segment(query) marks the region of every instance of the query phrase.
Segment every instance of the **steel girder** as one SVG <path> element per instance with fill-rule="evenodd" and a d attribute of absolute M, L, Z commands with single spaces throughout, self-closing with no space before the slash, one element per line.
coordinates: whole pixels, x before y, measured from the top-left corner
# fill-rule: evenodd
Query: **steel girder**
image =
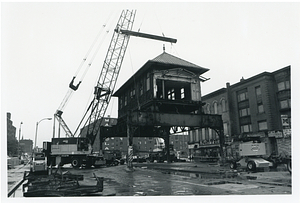
<path fill-rule="evenodd" d="M 187 130 L 186 128 L 190 129 L 205 128 L 211 128 L 215 130 L 218 134 L 222 136 L 223 128 L 223 123 L 221 115 L 195 114 L 174 114 L 170 113 L 148 112 L 131 112 L 128 117 L 128 121 L 119 121 L 116 126 L 108 127 L 100 126 L 100 133 L 101 137 L 126 137 L 127 122 L 129 123 L 129 125 L 138 127 L 138 130 L 135 131 L 134 137 L 160 137 L 160 127 L 168 127 L 174 129 L 172 130 L 179 128 L 183 131 L 182 129 Z"/>

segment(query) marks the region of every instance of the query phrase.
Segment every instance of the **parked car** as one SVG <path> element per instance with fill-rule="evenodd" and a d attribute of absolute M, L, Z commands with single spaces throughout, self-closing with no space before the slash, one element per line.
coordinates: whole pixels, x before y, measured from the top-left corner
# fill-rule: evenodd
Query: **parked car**
<path fill-rule="evenodd" d="M 47 158 L 43 152 L 34 152 L 32 156 L 32 158 L 30 166 L 30 171 L 35 173 L 36 172 L 43 172 L 47 173 L 48 169 L 47 164 Z"/>

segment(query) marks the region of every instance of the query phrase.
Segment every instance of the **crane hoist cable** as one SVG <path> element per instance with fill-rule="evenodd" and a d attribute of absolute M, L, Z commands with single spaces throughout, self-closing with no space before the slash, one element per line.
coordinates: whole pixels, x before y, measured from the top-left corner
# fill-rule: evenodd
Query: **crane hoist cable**
<path fill-rule="evenodd" d="M 114 24 L 110 23 L 109 22 L 109 27 L 105 32 L 105 33 L 104 37 L 100 38 L 103 40 L 100 41 L 89 62 L 85 69 L 84 73 L 83 73 L 81 78 L 80 79 L 81 82 L 84 78 L 89 68 L 92 64 L 100 49 L 108 34 L 112 28 L 112 25 Z M 97 40 L 94 41 L 97 42 Z M 111 20 L 111 17 L 110 18 Z M 106 24 L 105 25 L 106 27 Z"/>
<path fill-rule="evenodd" d="M 84 63 L 86 62 L 89 55 L 96 44 L 100 37 L 103 32 L 103 31 L 106 26 L 108 22 L 111 18 L 112 12 L 111 12 L 105 21 L 105 22 L 102 26 L 100 30 L 96 36 L 94 40 L 91 45 L 82 61 L 77 70 L 75 74 L 76 77 L 77 75 L 81 69 Z"/>
<path fill-rule="evenodd" d="M 76 134 L 80 127 L 86 117 L 86 116 L 90 109 L 92 104 L 94 103 L 94 100 L 91 100 L 93 101 L 89 104 L 87 104 L 87 107 L 84 112 L 82 118 L 77 127 L 74 133 L 74 135 Z M 90 66 L 91 66 L 93 61 L 95 58 L 104 40 L 98 45 L 98 46 L 93 56 L 92 57 L 91 62 L 87 65 Z M 111 30 L 113 25 L 114 24 L 109 24 L 110 26 L 107 32 L 108 34 L 110 29 Z M 90 94 L 89 100 L 89 102 L 92 95 L 93 95 L 94 91 Z M 83 76 L 83 78 L 86 73 L 87 71 L 87 68 Z M 88 121 L 84 122 L 87 123 L 87 122 Z"/>
<path fill-rule="evenodd" d="M 154 14 L 158 23 L 159 26 L 162 33 L 162 36 L 166 37 L 165 36 L 163 32 L 162 28 L 157 16 L 156 12 L 154 10 Z"/>
<path fill-rule="evenodd" d="M 90 102 L 87 102 L 85 109 L 83 113 L 82 118 L 85 118 L 85 115 L 89 105 L 90 105 Z M 117 17 L 119 16 L 114 14 L 112 18 L 111 16 L 110 19 L 111 22 L 115 22 Z M 107 34 L 110 30 L 112 30 L 113 23 L 106 23 L 109 25 L 107 31 L 106 30 Z M 94 90 L 91 90 L 90 95 L 89 93 L 89 97 L 87 101 L 91 101 L 91 97 L 94 96 Z M 96 86 L 97 85 L 97 81 L 96 80 L 94 86 Z M 91 58 L 95 58 L 96 54 L 93 54 L 95 55 Z M 90 63 L 92 63 L 91 61 Z M 100 49 L 100 46 L 99 47 Z"/>
<path fill-rule="evenodd" d="M 85 123 L 86 128 L 85 132 L 82 133 L 78 136 L 86 136 L 89 140 L 92 145 L 100 129 L 100 125 L 105 114 L 112 95 L 114 90 L 119 73 L 129 40 L 129 36 L 134 36 L 163 41 L 171 42 L 176 43 L 176 39 L 149 34 L 131 31 L 136 11 L 132 10 L 123 10 L 116 26 L 114 30 L 112 38 L 98 79 L 97 84 L 94 89 L 94 97 L 88 108 L 91 109 L 90 114 Z M 69 136 L 75 137 L 74 136 L 60 116 L 55 117 L 59 120 L 60 124 L 67 134 Z"/>
<path fill-rule="evenodd" d="M 109 96 L 109 97 L 105 103 L 109 103 L 110 100 L 110 95 L 108 95 L 112 92 L 108 92 L 100 95 L 99 93 L 96 98 L 95 94 L 95 91 L 99 91 L 96 87 L 98 87 L 100 85 L 98 84 L 100 80 L 104 80 L 101 85 L 107 85 L 104 81 L 108 79 L 102 79 L 107 77 L 101 77 L 101 76 L 106 69 L 108 73 L 109 71 L 109 70 L 104 68 L 107 66 L 110 67 L 107 64 L 107 60 L 111 57 L 113 58 L 109 59 L 113 61 L 117 59 L 112 56 L 116 56 L 113 54 L 108 54 L 108 53 L 112 52 L 112 47 L 117 50 L 121 50 L 118 48 L 114 48 L 117 46 L 116 45 L 119 46 L 123 43 L 120 44 L 113 38 L 110 45 L 111 46 L 108 51 L 104 64 L 98 80 L 96 83 L 95 88 L 94 95 L 95 96 L 91 102 L 85 112 L 84 115 L 79 123 L 79 124 L 76 129 L 74 134 L 76 134 L 83 122 L 86 119 L 85 123 L 84 124 L 85 127 L 89 121 L 90 123 L 90 120 L 88 120 L 92 118 L 88 117 L 87 120 L 86 117 L 87 113 L 90 112 L 91 114 L 97 110 L 100 102 L 104 102 L 98 98 Z M 118 75 L 118 73 L 115 73 L 116 69 L 114 67 L 113 75 L 116 74 Z M 92 61 L 96 56 L 96 54 L 94 54 L 92 58 Z M 111 88 L 113 90 L 114 88 L 114 84 Z M 110 74 L 107 78 L 112 77 Z M 115 36 L 115 33 L 113 33 L 113 36 Z M 110 26 L 113 26 L 111 23 Z M 117 44 L 114 46 L 113 45 L 113 44 Z M 120 17 L 119 22 L 121 18 L 122 17 Z M 126 21 L 128 20 L 130 19 L 126 19 Z M 114 63 L 111 64 L 115 64 L 115 61 Z M 125 16 L 124 19 L 126 18 Z M 111 80 L 110 83 L 112 82 Z"/>
<path fill-rule="evenodd" d="M 103 35 L 105 36 L 102 39 L 102 40 L 98 46 L 97 49 L 94 54 L 91 60 L 85 69 L 84 72 L 81 77 L 79 83 L 78 81 L 77 85 L 74 85 L 74 81 L 77 75 L 80 70 L 78 69 L 76 74 L 73 77 L 70 83 L 69 84 L 69 88 L 66 95 L 60 105 L 58 109 L 61 113 L 62 111 L 70 99 L 72 95 L 72 93 L 78 89 L 86 74 L 89 68 L 92 64 L 94 59 L 107 35 Z M 85 57 L 81 63 L 80 68 L 81 69 L 83 65 L 86 60 L 86 58 Z M 106 33 L 108 33 L 107 31 Z"/>
<path fill-rule="evenodd" d="M 86 69 L 81 80 L 76 84 L 78 85 L 74 85 L 74 81 L 79 72 L 83 65 L 86 61 L 88 56 L 98 40 L 97 40 L 100 36 L 100 34 L 98 34 L 96 38 L 96 39 L 86 55 L 86 56 L 81 63 L 77 71 L 77 72 L 69 84 L 69 88 L 66 95 L 60 105 L 54 116 L 53 131 L 53 138 L 55 135 L 55 121 L 56 119 L 59 123 L 59 126 L 58 131 L 60 135 L 60 127 L 62 127 L 66 133 L 66 136 L 69 136 L 74 137 L 74 135 L 69 128 L 61 116 L 62 116 L 64 108 L 69 101 L 75 90 L 76 91 L 78 89 L 80 84 L 81 84 L 82 80 L 86 73 Z M 107 26 L 102 26 L 102 31 L 105 27 Z M 92 66 L 91 65 L 91 63 L 89 63 L 88 67 Z M 103 36 L 105 37 L 107 33 L 106 31 L 106 34 Z"/>
<path fill-rule="evenodd" d="M 74 85 L 75 78 L 76 78 L 82 68 L 84 64 L 87 60 L 90 54 L 94 47 L 97 43 L 98 42 L 100 37 L 103 32 L 104 28 L 106 27 L 107 23 L 111 18 L 111 13 L 110 15 L 106 21 L 107 22 L 103 24 L 100 31 L 98 33 L 92 44 L 87 52 L 85 56 L 81 62 L 77 70 L 70 83 L 69 84 L 69 88 L 64 98 L 59 107 L 57 113 L 58 111 L 61 116 L 62 112 L 62 111 L 69 101 L 72 95 L 72 93 L 78 89 L 86 74 L 93 61 L 108 33 L 108 31 L 105 31 L 104 35 L 97 48 L 89 63 L 85 69 L 77 85 Z"/>
<path fill-rule="evenodd" d="M 143 18 L 138 29 L 138 33 L 141 29 L 141 27 L 144 21 L 146 13 L 147 13 L 147 10 L 144 14 Z"/>

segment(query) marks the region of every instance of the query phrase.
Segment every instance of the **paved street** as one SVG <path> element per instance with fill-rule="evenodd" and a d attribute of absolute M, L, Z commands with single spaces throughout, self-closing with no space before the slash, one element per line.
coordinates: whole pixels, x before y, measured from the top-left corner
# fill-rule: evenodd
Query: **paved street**
<path fill-rule="evenodd" d="M 287 195 L 292 193 L 291 180 L 291 175 L 286 171 L 284 167 L 279 167 L 277 171 L 259 172 L 255 173 L 239 172 L 231 173 L 228 168 L 217 165 L 184 162 L 182 163 L 153 163 L 149 164 L 145 163 L 134 163 L 134 171 L 129 171 L 126 165 L 118 165 L 120 166 L 86 169 L 74 169 L 69 166 L 65 166 L 61 171 L 69 171 L 73 174 L 79 174 L 84 175 L 84 179 L 81 184 L 93 185 L 96 183 L 93 177 L 93 173 L 100 177 L 104 177 L 104 189 L 102 193 L 103 196 L 180 196 L 203 195 L 229 195 L 278 194 Z M 22 171 L 28 170 L 28 166 L 13 169 L 8 171 L 8 190 L 20 179 L 24 176 Z M 20 190 L 14 196 L 21 197 Z M 237 174 L 234 176 L 231 174 Z"/>

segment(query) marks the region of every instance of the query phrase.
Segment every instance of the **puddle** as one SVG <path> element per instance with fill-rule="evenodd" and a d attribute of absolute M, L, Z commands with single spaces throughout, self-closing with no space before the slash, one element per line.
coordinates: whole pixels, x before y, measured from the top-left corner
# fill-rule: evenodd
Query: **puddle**
<path fill-rule="evenodd" d="M 219 184 L 211 185 L 210 187 L 218 188 L 227 190 L 238 191 L 242 190 L 251 189 L 259 188 L 259 186 L 255 185 L 249 185 L 251 184 L 247 185 L 243 184 L 229 183 L 225 183 L 223 184 Z"/>
<path fill-rule="evenodd" d="M 176 175 L 188 177 L 204 179 L 216 179 L 225 178 L 225 174 L 221 174 L 207 173 L 193 173 L 189 172 L 173 171 L 168 171 L 167 174 L 171 174 Z"/>
<path fill-rule="evenodd" d="M 259 188 L 259 186 L 250 184 L 245 184 L 247 185 L 240 183 L 242 182 L 238 182 L 222 181 L 217 181 L 213 182 L 210 182 L 205 184 L 211 187 L 223 189 L 228 190 L 237 191 L 249 189 Z"/>

